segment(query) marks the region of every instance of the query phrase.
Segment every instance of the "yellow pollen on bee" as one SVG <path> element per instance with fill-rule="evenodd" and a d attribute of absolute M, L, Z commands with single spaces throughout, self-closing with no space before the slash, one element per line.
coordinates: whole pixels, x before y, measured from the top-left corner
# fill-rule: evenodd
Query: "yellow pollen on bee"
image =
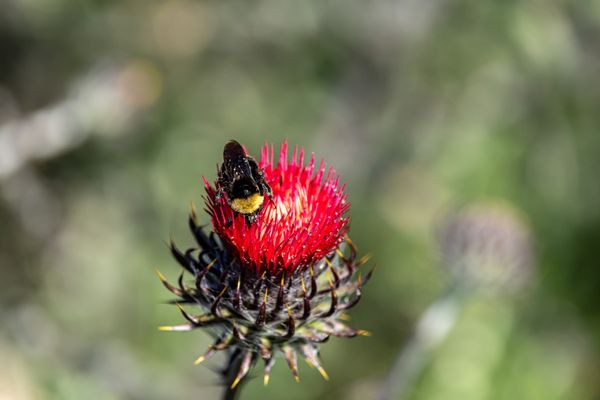
<path fill-rule="evenodd" d="M 231 208 L 235 211 L 242 214 L 249 214 L 253 213 L 259 209 L 262 204 L 264 200 L 264 196 L 258 193 L 255 193 L 245 198 L 236 198 L 231 201 Z"/>

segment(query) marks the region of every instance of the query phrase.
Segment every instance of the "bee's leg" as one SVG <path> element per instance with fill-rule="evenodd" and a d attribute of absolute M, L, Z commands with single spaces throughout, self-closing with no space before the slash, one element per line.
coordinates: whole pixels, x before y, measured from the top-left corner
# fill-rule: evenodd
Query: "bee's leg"
<path fill-rule="evenodd" d="M 227 173 L 226 174 L 225 164 L 222 164 L 220 168 L 217 166 L 218 170 L 217 175 L 217 184 L 215 198 L 217 202 L 219 202 L 223 196 L 225 192 L 225 188 L 227 187 L 227 182 L 229 181 Z M 229 203 L 229 198 L 228 201 Z"/>
<path fill-rule="evenodd" d="M 245 218 L 247 225 L 248 226 L 249 226 L 253 223 L 256 222 L 257 218 L 257 213 L 253 213 L 249 214 L 245 214 Z"/>
<path fill-rule="evenodd" d="M 224 191 L 222 186 L 219 186 L 215 194 L 215 199 L 217 203 L 220 202 L 220 201 L 223 196 Z"/>
<path fill-rule="evenodd" d="M 263 192 L 265 194 L 272 200 L 273 200 L 273 196 L 271 187 L 263 180 L 264 181 L 261 181 L 260 185 Z"/>

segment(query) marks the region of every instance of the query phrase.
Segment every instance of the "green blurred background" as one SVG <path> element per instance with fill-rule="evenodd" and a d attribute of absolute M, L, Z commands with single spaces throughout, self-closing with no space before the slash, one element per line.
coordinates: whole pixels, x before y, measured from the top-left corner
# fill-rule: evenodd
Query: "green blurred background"
<path fill-rule="evenodd" d="M 214 372 L 222 360 L 218 357 L 202 367 L 191 364 L 211 341 L 207 334 L 158 332 L 157 326 L 182 321 L 154 273 L 156 267 L 173 280 L 180 271 L 164 243 L 172 234 L 182 246 L 192 243 L 185 220 L 190 201 L 202 205 L 201 175 L 213 179 L 225 139 L 236 138 L 255 155 L 264 142 L 298 144 L 333 164 L 347 185 L 352 217 L 351 235 L 363 254 L 371 253 L 378 268 L 359 305 L 351 313 L 353 325 L 373 332 L 373 337 L 331 341 L 322 347 L 323 363 L 332 378 L 328 383 L 302 364 L 300 385 L 295 383 L 281 359 L 267 388 L 256 378 L 245 387 L 242 399 L 375 399 L 424 311 L 444 293 L 451 280 L 441 265 L 436 233 L 451 209 L 471 204 L 500 202 L 519 211 L 533 234 L 536 257 L 528 286 L 517 293 L 489 296 L 474 293 L 466 300 L 446 338 L 429 353 L 404 399 L 590 399 L 600 395 L 600 111 L 600 2 L 548 0 L 513 1 L 409 0 L 342 1 L 42 0 L 2 0 L 0 9 L 0 399 L 216 399 L 220 392 Z"/>

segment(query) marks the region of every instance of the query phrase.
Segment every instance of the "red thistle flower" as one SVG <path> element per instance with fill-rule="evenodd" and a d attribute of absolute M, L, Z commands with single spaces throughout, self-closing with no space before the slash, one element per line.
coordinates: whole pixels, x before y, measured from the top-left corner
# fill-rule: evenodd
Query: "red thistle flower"
<path fill-rule="evenodd" d="M 263 171 L 265 179 L 272 189 L 272 199 L 266 199 L 260 216 L 255 223 L 248 224 L 242 215 L 235 213 L 224 198 L 216 199 L 216 191 L 204 180 L 208 196 L 207 204 L 215 232 L 234 250 L 245 266 L 259 272 L 267 270 L 273 274 L 283 271 L 290 272 L 298 268 L 304 268 L 334 251 L 341 242 L 347 230 L 348 218 L 343 216 L 349 207 L 344 190 L 345 186 L 339 186 L 339 178 L 331 166 L 326 173 L 326 165 L 322 160 L 315 173 L 315 159 L 312 153 L 308 165 L 304 165 L 304 149 L 295 147 L 291 162 L 288 161 L 288 142 L 284 142 L 279 153 L 279 163 L 275 167 L 273 146 L 265 145 L 262 150 L 259 166 Z"/>
<path fill-rule="evenodd" d="M 292 159 L 288 162 L 287 143 L 282 144 L 277 166 L 274 162 L 273 146 L 264 145 L 258 164 L 234 141 L 234 152 L 228 153 L 226 148 L 224 158 L 235 153 L 240 163 L 229 169 L 222 167 L 214 187 L 205 180 L 207 210 L 212 220 L 214 231 L 207 234 L 197 221 L 197 216 L 193 208 L 188 222 L 197 244 L 182 252 L 171 242 L 171 251 L 176 260 L 193 279 L 187 283 L 183 271 L 176 285 L 172 285 L 159 273 L 160 281 L 178 298 L 174 301 L 187 321 L 185 325 L 167 326 L 160 329 L 184 331 L 207 327 L 216 340 L 203 355 L 196 360 L 197 364 L 209 358 L 221 349 L 229 354 L 229 360 L 223 372 L 228 388 L 224 398 L 232 398 L 239 384 L 260 357 L 265 362 L 265 385 L 278 352 L 283 355 L 297 380 L 297 354 L 327 378 L 318 358 L 319 344 L 333 337 L 353 337 L 367 332 L 348 327 L 342 320 L 344 312 L 357 304 L 361 297 L 362 288 L 371 276 L 372 270 L 363 277 L 358 269 L 367 259 L 358 260 L 356 248 L 348 237 L 348 219 L 345 215 L 349 208 L 344 189 L 333 169 L 322 162 L 316 168 L 314 157 L 304 166 L 304 150 L 295 148 Z M 236 190 L 221 186 L 231 182 L 229 173 L 241 178 L 240 197 L 236 198 Z M 183 308 L 185 304 L 198 306 L 204 312 L 197 316 Z M 247 212 L 243 216 L 231 208 Z"/>

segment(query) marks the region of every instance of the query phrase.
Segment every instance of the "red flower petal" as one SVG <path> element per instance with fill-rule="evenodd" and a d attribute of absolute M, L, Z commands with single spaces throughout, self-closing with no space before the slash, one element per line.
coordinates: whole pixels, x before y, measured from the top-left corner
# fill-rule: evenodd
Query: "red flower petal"
<path fill-rule="evenodd" d="M 348 228 L 348 217 L 344 216 L 349 207 L 344 190 L 345 185 L 340 187 L 339 178 L 331 167 L 327 168 L 322 160 L 315 172 L 315 161 L 313 153 L 308 164 L 304 166 L 304 150 L 295 147 L 291 161 L 288 161 L 287 142 L 281 145 L 278 166 L 273 165 L 274 154 L 273 147 L 266 144 L 262 149 L 259 164 L 273 192 L 273 200 L 266 198 L 263 207 L 254 223 L 248 225 L 243 215 L 235 214 L 223 197 L 218 203 L 215 198 L 215 189 L 204 179 L 205 186 L 208 196 L 206 203 L 215 231 L 229 247 L 235 250 L 243 265 L 259 272 L 268 271 L 275 273 L 303 268 L 333 252 L 342 240 Z"/>

